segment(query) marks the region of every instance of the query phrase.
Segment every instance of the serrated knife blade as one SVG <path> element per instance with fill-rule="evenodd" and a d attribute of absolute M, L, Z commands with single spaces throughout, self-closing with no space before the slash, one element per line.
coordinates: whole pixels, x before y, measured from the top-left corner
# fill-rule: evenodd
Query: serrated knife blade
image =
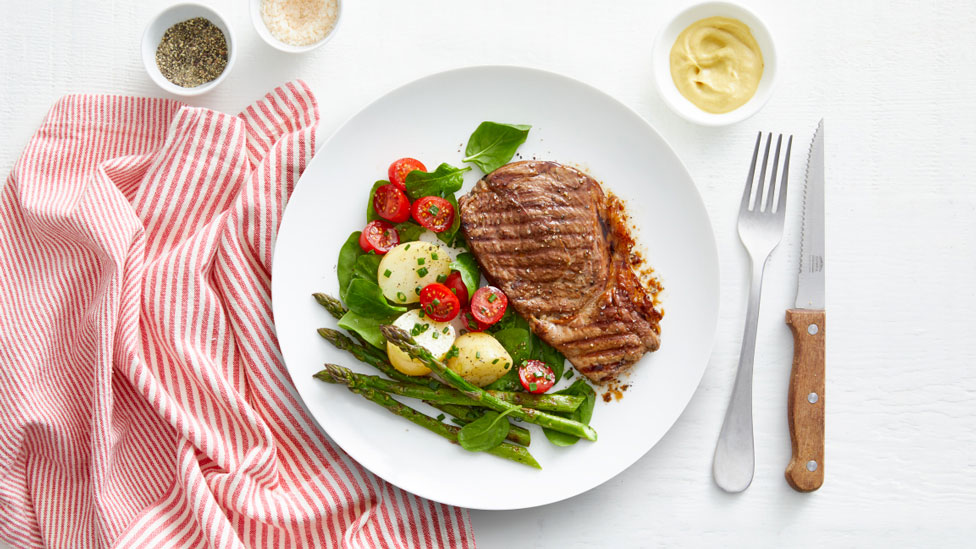
<path fill-rule="evenodd" d="M 821 119 L 810 145 L 804 191 L 799 271 L 795 307 L 805 309 L 823 309 L 825 305 L 825 258 L 824 221 L 825 213 L 824 188 L 825 184 L 824 151 L 824 121 Z"/>
<path fill-rule="evenodd" d="M 804 190 L 800 261 L 795 308 L 786 310 L 786 321 L 792 331 L 794 340 L 794 354 L 788 394 L 788 422 L 792 446 L 792 458 L 785 471 L 786 480 L 796 491 L 807 492 L 817 490 L 824 482 L 825 422 L 825 280 L 824 121 L 820 120 L 810 146 Z"/>

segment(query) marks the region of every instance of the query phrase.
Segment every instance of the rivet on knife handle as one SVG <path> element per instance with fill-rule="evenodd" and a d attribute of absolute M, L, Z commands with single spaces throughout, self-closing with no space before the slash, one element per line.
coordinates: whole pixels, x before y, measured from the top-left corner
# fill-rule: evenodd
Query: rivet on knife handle
<path fill-rule="evenodd" d="M 794 338 L 794 356 L 788 396 L 788 418 L 792 447 L 792 458 L 785 472 L 787 482 L 797 491 L 806 492 L 817 490 L 823 484 L 824 476 L 825 414 L 825 310 L 789 309 L 786 313 L 786 322 L 791 328 Z"/>

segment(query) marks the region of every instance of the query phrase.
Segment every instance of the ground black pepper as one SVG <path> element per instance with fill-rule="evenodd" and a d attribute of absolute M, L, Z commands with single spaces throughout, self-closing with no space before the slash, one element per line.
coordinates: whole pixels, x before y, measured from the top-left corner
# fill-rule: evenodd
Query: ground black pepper
<path fill-rule="evenodd" d="M 157 48 L 155 57 L 158 68 L 166 79 L 181 87 L 195 87 L 216 79 L 226 67 L 228 58 L 228 46 L 223 32 L 210 21 L 202 17 L 198 17 L 175 24 L 166 30 Z"/>

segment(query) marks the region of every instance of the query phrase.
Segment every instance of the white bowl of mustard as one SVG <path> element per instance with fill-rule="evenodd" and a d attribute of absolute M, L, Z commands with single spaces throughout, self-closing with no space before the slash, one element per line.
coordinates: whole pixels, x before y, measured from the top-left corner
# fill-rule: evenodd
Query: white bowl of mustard
<path fill-rule="evenodd" d="M 726 2 L 708 2 L 689 7 L 675 16 L 658 35 L 653 51 L 653 68 L 656 85 L 665 103 L 678 115 L 694 123 L 709 126 L 722 126 L 742 121 L 759 111 L 771 95 L 777 71 L 776 51 L 771 33 L 758 16 L 741 6 Z"/>

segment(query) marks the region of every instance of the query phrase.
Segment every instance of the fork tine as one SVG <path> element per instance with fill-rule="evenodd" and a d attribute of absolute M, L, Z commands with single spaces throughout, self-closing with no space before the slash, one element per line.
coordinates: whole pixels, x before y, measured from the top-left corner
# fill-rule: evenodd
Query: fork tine
<path fill-rule="evenodd" d="M 754 151 L 742 199 L 740 206 L 740 213 L 750 209 L 753 184 L 757 159 L 761 144 L 762 132 L 760 131 L 757 136 L 757 140 L 754 149 Z"/>
<path fill-rule="evenodd" d="M 794 136 L 790 135 L 788 141 L 783 168 L 782 179 L 780 185 L 780 193 L 777 206 L 776 213 L 782 216 L 785 211 L 785 206 L 788 187 L 788 178 L 791 153 L 791 148 L 793 137 Z"/>
<path fill-rule="evenodd" d="M 765 185 L 767 167 L 768 163 L 768 159 L 772 137 L 772 133 L 769 133 L 766 143 L 761 171 L 759 177 L 755 203 L 755 210 L 753 211 L 759 212 L 764 201 Z"/>
<path fill-rule="evenodd" d="M 765 199 L 765 196 L 760 203 L 760 209 L 771 214 L 773 210 L 776 188 L 776 181 L 780 155 L 782 142 L 782 134 L 779 134 L 773 162 L 772 171 L 769 181 L 769 190 L 768 203 Z"/>

